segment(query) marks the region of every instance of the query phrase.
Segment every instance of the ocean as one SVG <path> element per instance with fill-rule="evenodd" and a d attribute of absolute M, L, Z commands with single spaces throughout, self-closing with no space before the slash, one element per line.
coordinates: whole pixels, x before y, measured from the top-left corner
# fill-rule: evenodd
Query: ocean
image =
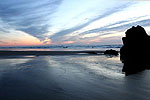
<path fill-rule="evenodd" d="M 122 46 L 121 44 L 119 45 L 60 45 L 46 46 L 20 46 L 6 47 L 0 47 L 0 50 L 10 50 L 15 51 L 13 50 L 18 51 L 71 51 L 86 50 L 97 50 L 104 51 L 108 49 L 113 49 L 119 51 Z"/>

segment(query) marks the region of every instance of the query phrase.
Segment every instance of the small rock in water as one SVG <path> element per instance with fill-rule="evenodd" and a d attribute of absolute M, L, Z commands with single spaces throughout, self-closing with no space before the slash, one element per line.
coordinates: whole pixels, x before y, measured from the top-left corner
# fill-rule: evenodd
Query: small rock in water
<path fill-rule="evenodd" d="M 107 50 L 103 53 L 105 54 L 110 55 L 118 55 L 118 51 L 110 49 L 111 50 Z"/>

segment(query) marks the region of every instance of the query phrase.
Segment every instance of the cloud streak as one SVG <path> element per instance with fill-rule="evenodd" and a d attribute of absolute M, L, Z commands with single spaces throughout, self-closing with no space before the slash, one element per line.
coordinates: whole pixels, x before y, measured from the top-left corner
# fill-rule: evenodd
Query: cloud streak
<path fill-rule="evenodd" d="M 61 37 L 65 35 L 73 32 L 81 29 L 96 21 L 106 17 L 114 13 L 118 12 L 131 5 L 133 4 L 130 3 L 127 3 L 120 5 L 116 7 L 116 5 L 114 8 L 110 8 L 112 9 L 105 12 L 102 12 L 104 13 L 99 15 L 99 13 L 97 17 L 90 20 L 89 21 L 78 26 L 76 26 L 72 28 L 64 30 L 61 31 L 56 33 L 49 38 L 54 38 L 54 41 L 56 37 L 57 38 Z"/>
<path fill-rule="evenodd" d="M 21 0 L 20 2 L 17 0 L 9 1 L 11 0 L 5 0 L 3 4 L 1 1 L 0 6 L 0 17 L 3 22 L 8 23 L 8 24 L 13 26 L 15 30 L 20 30 L 27 33 L 28 34 L 35 36 L 35 37 L 43 39 L 42 34 L 48 32 L 47 30 L 49 30 L 46 28 L 50 27 L 50 24 L 46 22 L 48 22 L 51 16 L 51 14 L 55 13 L 56 10 L 59 5 L 61 4 L 62 0 L 28 0 Z"/>

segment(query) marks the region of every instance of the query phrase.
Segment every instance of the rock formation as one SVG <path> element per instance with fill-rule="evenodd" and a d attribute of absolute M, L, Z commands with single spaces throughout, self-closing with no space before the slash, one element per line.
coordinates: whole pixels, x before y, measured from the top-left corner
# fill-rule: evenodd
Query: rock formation
<path fill-rule="evenodd" d="M 150 36 L 148 36 L 144 28 L 140 26 L 134 27 L 133 25 L 133 27 L 129 29 L 125 32 L 126 35 L 127 36 L 122 38 L 123 44 L 122 48 L 120 50 L 120 58 L 122 62 L 124 65 L 122 71 L 125 72 L 126 75 L 128 75 L 136 73 L 142 71 L 146 69 L 150 69 L 150 58 L 149 60 L 150 54 Z"/>
<path fill-rule="evenodd" d="M 118 51 L 110 49 L 111 50 L 106 50 L 104 53 L 104 54 L 109 55 L 113 55 L 117 56 L 118 55 Z"/>

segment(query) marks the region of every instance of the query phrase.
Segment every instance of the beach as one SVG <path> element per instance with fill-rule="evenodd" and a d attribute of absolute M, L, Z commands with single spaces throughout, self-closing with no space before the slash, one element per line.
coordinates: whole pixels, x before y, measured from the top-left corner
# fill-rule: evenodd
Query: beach
<path fill-rule="evenodd" d="M 54 55 L 36 56 L 32 55 L 28 56 L 17 56 L 0 58 L 0 99 L 3 100 L 119 100 L 117 99 L 126 100 L 149 100 L 150 96 L 149 94 L 150 92 L 150 71 L 148 70 L 129 76 L 125 76 L 122 72 L 122 64 L 120 60 L 119 56 L 94 55 L 94 54 L 79 54 L 75 55 Z"/>
<path fill-rule="evenodd" d="M 150 64 L 149 60 L 150 56 L 150 0 L 94 0 L 1 0 L 0 5 L 0 100 L 150 100 Z"/>

